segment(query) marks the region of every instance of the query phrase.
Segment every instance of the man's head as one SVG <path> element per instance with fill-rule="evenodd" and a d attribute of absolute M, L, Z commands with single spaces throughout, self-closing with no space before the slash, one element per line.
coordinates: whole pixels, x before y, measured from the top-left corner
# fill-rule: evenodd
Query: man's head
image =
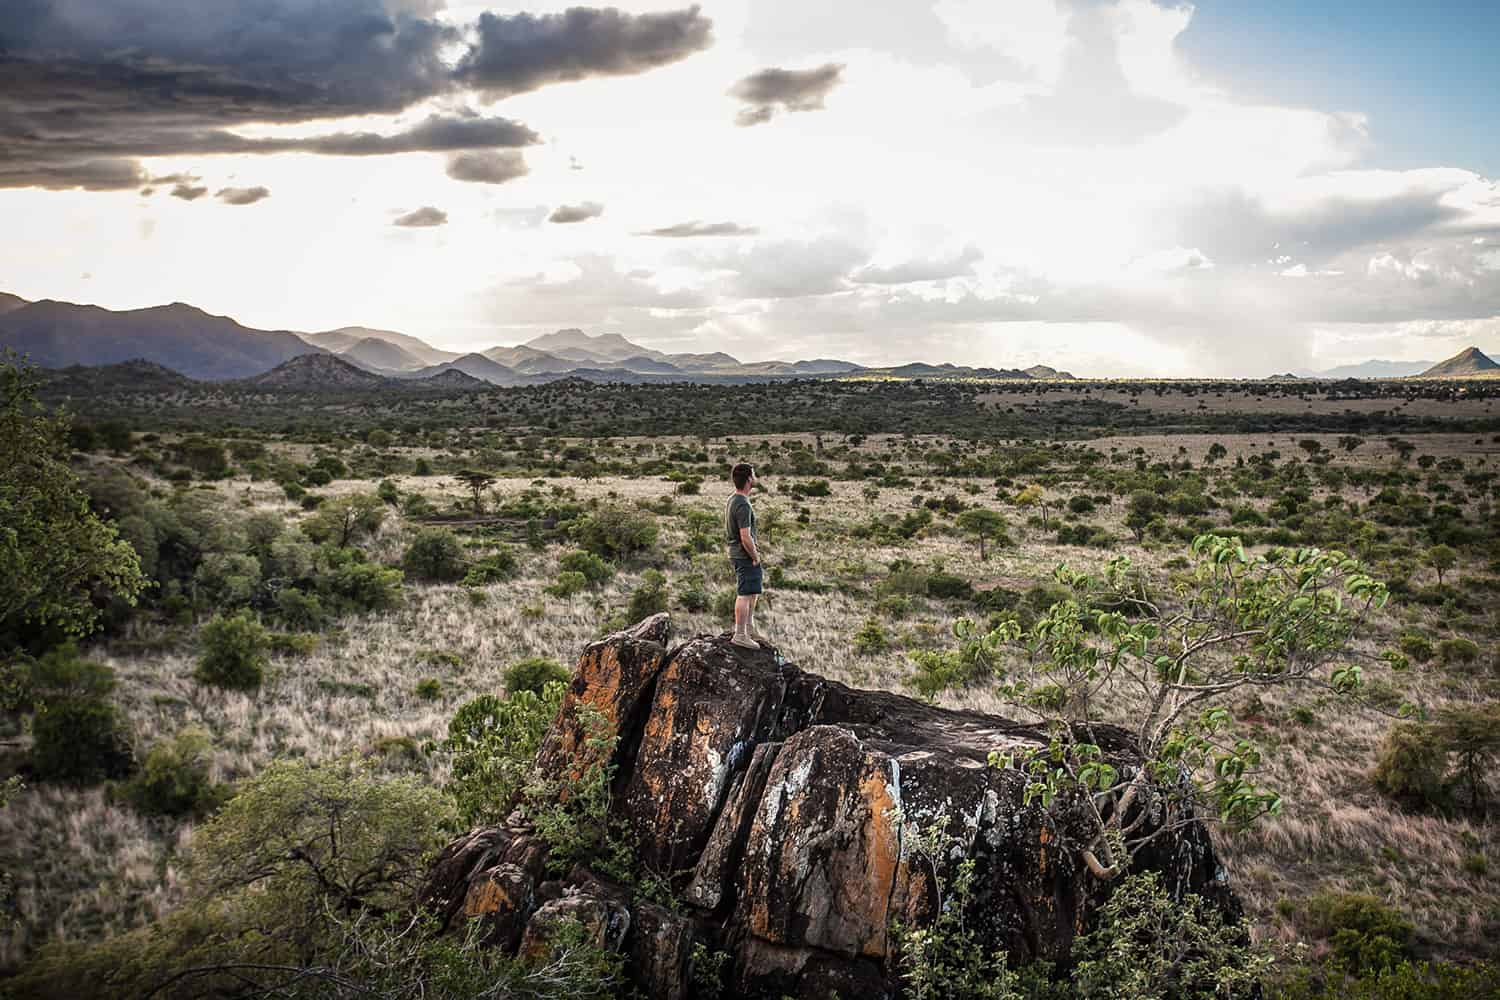
<path fill-rule="evenodd" d="M 755 481 L 754 468 L 748 463 L 740 462 L 731 469 L 731 477 L 737 491 L 742 491 Z"/>

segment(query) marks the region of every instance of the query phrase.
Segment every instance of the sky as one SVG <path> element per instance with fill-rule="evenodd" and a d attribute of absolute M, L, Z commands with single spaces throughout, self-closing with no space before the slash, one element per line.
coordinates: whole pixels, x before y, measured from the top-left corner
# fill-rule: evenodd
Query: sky
<path fill-rule="evenodd" d="M 732 0 L 689 5 L 450 4 L 431 0 L 6 0 L 0 21 L 0 291 L 125 309 L 181 300 L 258 328 L 314 331 L 354 324 L 403 331 L 456 351 L 515 343 L 564 326 L 620 335 L 663 352 L 725 350 L 744 360 L 834 357 L 871 365 L 921 361 L 1014 367 L 1043 363 L 1091 376 L 1260 375 L 1375 359 L 1440 359 L 1472 344 L 1500 352 L 1500 66 L 1488 50 L 1500 33 L 1500 5 L 1207 0 L 1197 6 L 1136 0 Z"/>

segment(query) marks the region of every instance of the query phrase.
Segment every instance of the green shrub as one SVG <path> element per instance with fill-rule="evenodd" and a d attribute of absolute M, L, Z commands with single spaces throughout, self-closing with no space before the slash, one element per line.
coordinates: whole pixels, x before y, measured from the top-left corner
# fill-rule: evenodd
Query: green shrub
<path fill-rule="evenodd" d="M 711 604 L 711 598 L 700 580 L 695 579 L 682 586 L 677 598 L 678 606 L 684 610 L 695 613 L 700 613 L 708 610 Z"/>
<path fill-rule="evenodd" d="M 158 743 L 149 752 L 140 771 L 124 788 L 124 796 L 140 812 L 156 815 L 206 817 L 231 797 L 228 788 L 211 781 L 212 745 L 209 733 L 198 726 L 182 729 L 172 740 Z"/>
<path fill-rule="evenodd" d="M 720 591 L 713 597 L 712 606 L 712 612 L 715 617 L 725 619 L 732 619 L 733 617 L 738 596 L 736 589 L 731 587 Z"/>
<path fill-rule="evenodd" d="M 545 593 L 551 596 L 562 598 L 570 597 L 582 591 L 588 587 L 588 580 L 582 573 L 573 571 L 565 571 L 560 573 L 554 583 L 544 588 Z"/>
<path fill-rule="evenodd" d="M 1072 987 L 1079 1000 L 1131 997 L 1140 1000 L 1248 1000 L 1261 997 L 1261 980 L 1273 960 L 1250 946 L 1244 926 L 1227 923 L 1218 909 L 1195 894 L 1176 901 L 1164 886 L 1159 872 L 1144 872 L 1123 878 L 1098 914 L 1096 928 L 1074 942 Z"/>
<path fill-rule="evenodd" d="M 442 695 L 442 685 L 440 679 L 433 677 L 427 677 L 419 680 L 415 688 L 415 695 L 422 700 L 431 701 L 439 699 Z"/>
<path fill-rule="evenodd" d="M 1492 963 L 1479 963 L 1472 965 L 1402 962 L 1391 968 L 1355 976 L 1332 962 L 1320 968 L 1301 966 L 1290 970 L 1268 985 L 1266 1000 L 1491 1000 L 1500 994 L 1500 967 Z"/>
<path fill-rule="evenodd" d="M 1377 789 L 1406 807 L 1416 809 L 1445 808 L 1450 800 L 1445 781 L 1447 767 L 1447 755 L 1433 729 L 1423 724 L 1402 722 L 1394 724 L 1386 735 L 1372 778 Z"/>
<path fill-rule="evenodd" d="M 668 601 L 667 578 L 659 570 L 649 569 L 642 575 L 641 582 L 632 593 L 626 612 L 627 624 L 633 624 L 651 616 L 668 610 Z"/>
<path fill-rule="evenodd" d="M 533 656 L 519 661 L 507 668 L 504 674 L 504 685 L 507 692 L 512 694 L 524 690 L 539 695 L 543 694 L 547 685 L 554 682 L 567 683 L 571 680 L 572 673 L 555 660 L 547 657 Z"/>
<path fill-rule="evenodd" d="M 453 582 L 462 578 L 465 572 L 462 546 L 456 534 L 449 529 L 441 527 L 426 527 L 419 530 L 404 552 L 401 566 L 411 577 L 430 581 Z"/>
<path fill-rule="evenodd" d="M 307 630 L 316 630 L 321 628 L 325 622 L 325 614 L 322 604 L 317 595 L 294 588 L 288 587 L 277 592 L 275 600 L 276 614 L 284 625 L 293 628 Z"/>
<path fill-rule="evenodd" d="M 614 576 L 615 569 L 611 564 L 592 552 L 581 550 L 575 550 L 562 556 L 559 561 L 559 571 L 581 573 L 591 585 L 601 583 Z"/>
<path fill-rule="evenodd" d="M 471 565 L 463 579 L 463 584 L 468 587 L 479 587 L 507 580 L 515 575 L 518 563 L 514 550 L 509 546 L 501 545 L 498 549 Z"/>
<path fill-rule="evenodd" d="M 365 561 L 356 550 L 338 550 L 346 555 L 336 558 L 333 568 L 316 580 L 321 594 L 328 599 L 326 603 L 339 611 L 354 611 L 365 612 L 387 610 L 399 604 L 402 596 L 403 571 Z"/>
<path fill-rule="evenodd" d="M 1418 632 L 1404 632 L 1399 639 L 1399 648 L 1409 659 L 1418 663 L 1426 663 L 1434 656 L 1434 650 L 1432 644 L 1427 637 Z"/>
<path fill-rule="evenodd" d="M 1480 652 L 1479 646 L 1472 640 L 1461 637 L 1454 637 L 1441 640 L 1438 645 L 1438 657 L 1441 664 L 1447 666 L 1472 664 L 1478 659 Z"/>
<path fill-rule="evenodd" d="M 857 655 L 875 655 L 887 651 L 890 647 L 890 640 L 883 625 L 879 619 L 872 616 L 867 618 L 854 637 L 854 649 Z"/>
<path fill-rule="evenodd" d="M 263 679 L 268 637 L 266 630 L 247 614 L 241 613 L 230 617 L 217 616 L 203 627 L 200 637 L 203 649 L 194 675 L 200 682 L 220 687 L 242 690 L 253 690 L 259 687 Z"/>
<path fill-rule="evenodd" d="M 929 576 L 927 582 L 927 592 L 929 596 L 942 599 L 970 599 L 973 595 L 973 589 L 971 583 L 962 577 L 953 574 L 937 572 Z"/>
<path fill-rule="evenodd" d="M 507 816 L 528 780 L 542 739 L 562 702 L 566 685 L 557 681 L 544 687 L 542 694 L 518 688 L 503 699 L 486 693 L 462 705 L 449 723 L 448 736 L 441 748 L 453 758 L 450 779 L 443 791 L 455 801 L 461 821 L 470 825 L 499 822 Z"/>
<path fill-rule="evenodd" d="M 82 784 L 127 776 L 135 764 L 123 722 L 112 704 L 98 696 L 76 695 L 50 700 L 41 706 L 33 720 L 33 742 L 30 754 L 31 769 L 38 780 Z"/>
<path fill-rule="evenodd" d="M 1311 898 L 1306 906 L 1313 933 L 1328 940 L 1332 952 L 1331 961 L 1354 975 L 1392 968 L 1408 957 L 1414 928 L 1402 915 L 1372 895 L 1353 893 L 1322 893 Z"/>
<path fill-rule="evenodd" d="M 644 512 L 622 508 L 606 508 L 580 520 L 574 528 L 575 539 L 582 548 L 604 559 L 621 561 L 650 550 L 657 543 L 658 529 L 653 518 Z"/>

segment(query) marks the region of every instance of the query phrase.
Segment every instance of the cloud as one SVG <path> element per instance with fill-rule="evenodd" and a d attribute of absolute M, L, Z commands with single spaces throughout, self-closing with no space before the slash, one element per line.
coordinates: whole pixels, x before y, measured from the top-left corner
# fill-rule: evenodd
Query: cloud
<path fill-rule="evenodd" d="M 756 235 L 759 231 L 758 227 L 744 226 L 731 221 L 712 223 L 705 223 L 698 220 L 693 220 L 641 232 L 635 234 L 655 237 L 678 238 L 737 236 Z"/>
<path fill-rule="evenodd" d="M 449 158 L 446 169 L 447 176 L 459 181 L 493 184 L 500 184 L 527 175 L 528 168 L 523 156 L 515 151 L 494 152 L 488 151 L 458 153 Z"/>
<path fill-rule="evenodd" d="M 172 197 L 187 201 L 193 201 L 208 193 L 207 186 L 197 186 L 186 183 L 177 183 L 169 193 Z"/>
<path fill-rule="evenodd" d="M 602 215 L 604 208 L 604 204 L 588 201 L 573 205 L 560 205 L 555 208 L 548 217 L 548 221 L 552 223 L 565 224 L 582 222 Z"/>
<path fill-rule="evenodd" d="M 848 287 L 847 278 L 851 271 L 869 261 L 870 253 L 863 245 L 840 236 L 830 235 L 807 240 L 766 241 L 721 253 L 696 255 L 690 258 L 700 269 L 723 272 L 720 293 L 737 298 L 784 298 L 826 294 L 843 290 Z"/>
<path fill-rule="evenodd" d="M 559 14 L 534 15 L 526 13 L 504 16 L 484 12 L 477 22 L 477 41 L 459 62 L 454 74 L 461 83 L 478 89 L 491 100 L 531 91 L 552 83 L 578 81 L 592 77 L 630 75 L 672 63 L 709 47 L 712 41 L 711 24 L 696 5 L 682 10 L 634 15 L 616 9 L 573 7 Z"/>
<path fill-rule="evenodd" d="M 587 254 L 571 258 L 564 266 L 570 273 L 562 277 L 540 273 L 511 278 L 479 295 L 477 306 L 488 327 L 503 326 L 523 333 L 573 325 L 595 331 L 610 329 L 679 329 L 697 324 L 699 312 L 710 304 L 711 296 L 693 289 L 663 289 L 658 287 L 655 272 L 643 268 L 622 269 L 614 259 L 605 255 Z"/>
<path fill-rule="evenodd" d="M 396 218 L 392 224 L 399 227 L 418 228 L 440 226 L 446 224 L 448 220 L 447 213 L 432 206 L 424 206 Z"/>
<path fill-rule="evenodd" d="M 913 259 L 888 267 L 867 266 L 859 269 L 850 276 L 853 281 L 866 284 L 895 285 L 927 281 L 941 280 L 973 274 L 973 264 L 982 259 L 983 254 L 977 246 L 969 245 L 956 254 L 946 257 Z"/>
<path fill-rule="evenodd" d="M 269 188 L 262 186 L 255 186 L 251 187 L 225 187 L 215 193 L 215 197 L 227 204 L 237 206 L 250 205 L 270 196 Z"/>
<path fill-rule="evenodd" d="M 747 126 L 767 122 L 773 118 L 778 109 L 791 112 L 823 110 L 826 96 L 840 82 L 844 65 L 837 63 L 829 63 L 809 70 L 765 69 L 741 79 L 729 89 L 728 94 L 747 104 L 736 116 L 736 125 Z"/>
<path fill-rule="evenodd" d="M 289 138 L 239 136 L 238 125 L 288 125 L 401 112 L 432 98 L 448 98 L 475 87 L 488 99 L 567 80 L 641 72 L 679 59 L 710 44 L 710 21 L 696 9 L 643 15 L 581 7 L 548 16 L 484 14 L 473 31 L 435 19 L 441 3 L 388 0 L 281 0 L 253 3 L 202 3 L 197 0 L 30 0 L 0 5 L 0 150 L 0 186 L 118 191 L 138 187 L 147 179 L 138 157 L 303 152 L 344 157 L 525 147 L 540 140 L 529 127 L 505 118 L 438 114 L 396 133 L 346 132 Z"/>

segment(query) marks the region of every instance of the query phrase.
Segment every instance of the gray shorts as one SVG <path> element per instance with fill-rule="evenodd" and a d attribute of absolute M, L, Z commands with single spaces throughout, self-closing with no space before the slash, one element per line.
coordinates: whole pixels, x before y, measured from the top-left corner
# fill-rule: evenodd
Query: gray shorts
<path fill-rule="evenodd" d="M 747 560 L 733 559 L 732 564 L 736 572 L 737 592 L 738 596 L 748 596 L 761 594 L 763 590 L 763 566 Z"/>

